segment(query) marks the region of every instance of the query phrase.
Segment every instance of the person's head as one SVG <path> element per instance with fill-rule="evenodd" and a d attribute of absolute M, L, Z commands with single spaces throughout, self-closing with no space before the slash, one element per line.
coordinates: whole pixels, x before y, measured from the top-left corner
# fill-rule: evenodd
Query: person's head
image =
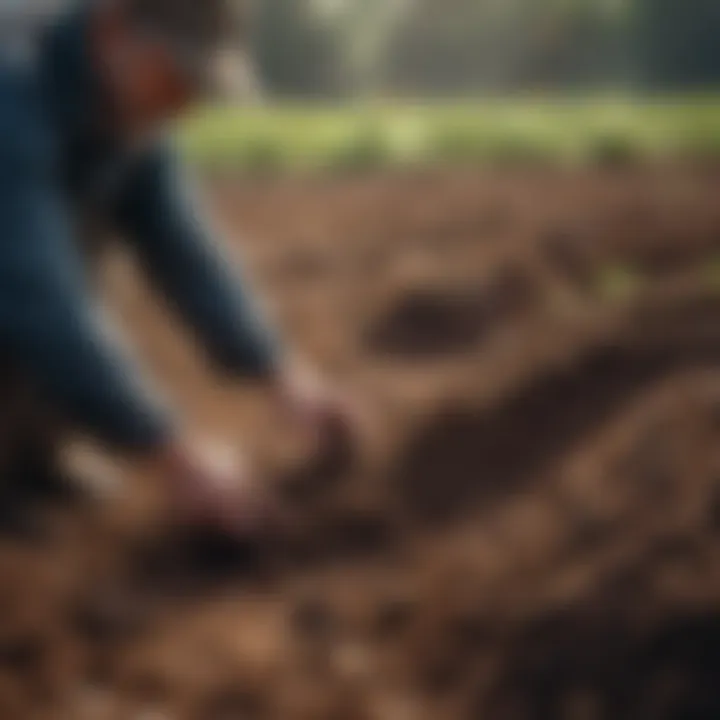
<path fill-rule="evenodd" d="M 148 132 L 158 125 L 175 117 L 192 104 L 221 91 L 227 91 L 233 74 L 241 70 L 243 62 L 242 50 L 245 18 L 238 0 L 98 0 L 90 26 L 92 53 L 115 114 L 115 120 L 122 131 L 130 135 Z"/>

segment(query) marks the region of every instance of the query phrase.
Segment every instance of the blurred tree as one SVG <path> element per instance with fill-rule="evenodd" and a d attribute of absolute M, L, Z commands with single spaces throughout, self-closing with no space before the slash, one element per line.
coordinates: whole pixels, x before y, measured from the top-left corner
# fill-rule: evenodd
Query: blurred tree
<path fill-rule="evenodd" d="M 347 87 L 345 58 L 340 37 L 333 26 L 327 22 L 317 3 L 310 0 L 261 0 L 254 5 L 254 25 L 253 52 L 262 83 L 270 95 L 301 96 L 330 96 L 342 94 Z"/>
<path fill-rule="evenodd" d="M 441 3 L 430 0 L 415 0 L 406 9 L 402 22 L 397 26 L 385 52 L 386 79 L 390 87 L 413 93 L 453 94 L 472 85 L 491 84 L 508 70 L 506 64 L 487 62 L 494 52 L 499 55 L 504 42 L 499 38 L 506 36 L 510 2 L 478 2 L 474 0 L 447 0 Z"/>
<path fill-rule="evenodd" d="M 365 95 L 373 94 L 383 89 L 387 48 L 398 25 L 402 23 L 413 0 L 318 0 L 325 8 L 342 40 L 348 77 L 355 92 Z"/>
<path fill-rule="evenodd" d="M 630 76 L 631 59 L 628 49 L 628 3 L 623 0 L 555 0 L 543 5 L 542 12 L 535 14 L 520 63 L 521 76 L 514 78 L 518 84 L 547 87 L 594 87 L 608 85 L 615 87 L 625 84 Z"/>
<path fill-rule="evenodd" d="M 546 0 L 541 3 L 534 0 L 447 0 L 443 3 L 426 0 L 414 0 L 389 49 L 388 71 L 395 86 L 436 93 L 452 93 L 476 89 L 507 90 L 519 88 L 612 83 L 627 72 L 626 34 L 627 2 L 623 0 Z"/>
<path fill-rule="evenodd" d="M 720 84 L 720 48 L 717 41 L 720 36 L 720 2 L 716 0 L 636 0 L 635 26 L 639 59 L 643 80 L 652 87 L 670 88 L 707 86 Z"/>
<path fill-rule="evenodd" d="M 720 0 L 441 0 L 257 0 L 256 53 L 264 82 L 272 94 L 295 96 L 388 95 L 435 96 L 531 89 L 618 88 L 639 78 L 654 87 L 685 87 L 720 83 L 720 51 L 716 50 L 720 29 Z"/>

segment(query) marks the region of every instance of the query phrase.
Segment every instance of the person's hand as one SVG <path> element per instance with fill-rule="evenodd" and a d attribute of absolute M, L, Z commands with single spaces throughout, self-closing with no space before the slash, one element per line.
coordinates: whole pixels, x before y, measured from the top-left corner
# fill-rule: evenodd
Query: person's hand
<path fill-rule="evenodd" d="M 356 451 L 361 420 L 358 404 L 352 398 L 324 380 L 306 366 L 295 364 L 278 374 L 273 387 L 277 404 L 286 422 L 305 435 L 316 458 L 322 463 L 336 464 L 342 462 Z"/>
<path fill-rule="evenodd" d="M 159 478 L 166 494 L 175 519 L 181 524 L 190 527 L 214 529 L 239 539 L 256 537 L 268 530 L 274 518 L 274 508 L 269 494 L 243 461 L 226 449 L 189 442 L 174 441 L 160 450 L 151 461 L 152 472 Z"/>

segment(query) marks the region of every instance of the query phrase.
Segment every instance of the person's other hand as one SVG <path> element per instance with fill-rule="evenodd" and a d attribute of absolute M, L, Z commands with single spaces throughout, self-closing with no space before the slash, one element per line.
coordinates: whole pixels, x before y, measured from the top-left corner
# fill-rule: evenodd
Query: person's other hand
<path fill-rule="evenodd" d="M 190 442 L 175 441 L 160 450 L 151 462 L 153 473 L 158 476 L 165 490 L 175 518 L 179 523 L 191 527 L 214 529 L 240 539 L 257 537 L 269 530 L 275 519 L 274 504 L 267 488 L 262 486 L 244 461 L 226 449 Z"/>
<path fill-rule="evenodd" d="M 346 457 L 356 451 L 361 423 L 361 414 L 357 402 L 349 395 L 342 392 L 305 366 L 296 363 L 277 376 L 273 387 L 278 406 L 286 421 L 306 436 L 317 458 L 336 458 L 340 456 Z"/>

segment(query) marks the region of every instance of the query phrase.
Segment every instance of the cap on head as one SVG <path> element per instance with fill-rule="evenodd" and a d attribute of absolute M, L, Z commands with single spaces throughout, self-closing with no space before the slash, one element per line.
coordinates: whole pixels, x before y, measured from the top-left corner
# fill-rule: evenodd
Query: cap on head
<path fill-rule="evenodd" d="M 243 0 L 123 0 L 128 19 L 142 32 L 152 35 L 168 45 L 184 69 L 202 92 L 209 95 L 236 95 L 247 92 L 252 75 L 247 55 L 245 41 L 248 25 L 247 3 Z"/>

